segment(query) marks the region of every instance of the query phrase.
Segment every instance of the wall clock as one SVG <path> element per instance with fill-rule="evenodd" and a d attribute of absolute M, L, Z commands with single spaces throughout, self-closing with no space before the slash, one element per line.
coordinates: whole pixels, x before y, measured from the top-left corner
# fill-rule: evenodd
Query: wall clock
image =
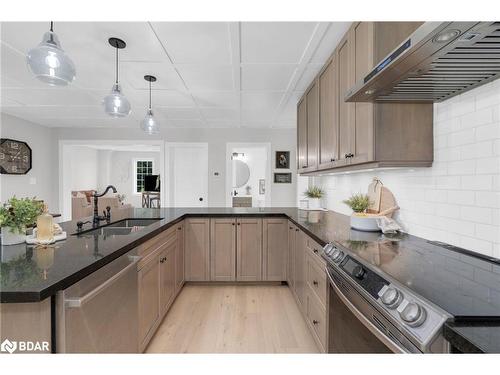
<path fill-rule="evenodd" d="M 0 174 L 14 174 L 16 175 L 25 174 L 32 169 L 32 151 L 26 142 L 4 138 L 0 138 Z"/>

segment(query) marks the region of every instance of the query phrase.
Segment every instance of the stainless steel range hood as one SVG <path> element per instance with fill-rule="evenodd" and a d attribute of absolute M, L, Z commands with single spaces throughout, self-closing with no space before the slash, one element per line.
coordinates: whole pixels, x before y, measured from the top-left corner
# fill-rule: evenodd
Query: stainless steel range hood
<path fill-rule="evenodd" d="M 345 101 L 350 102 L 440 102 L 498 78 L 500 74 L 500 22 L 426 22 L 421 26 L 377 65 L 345 95 Z"/>

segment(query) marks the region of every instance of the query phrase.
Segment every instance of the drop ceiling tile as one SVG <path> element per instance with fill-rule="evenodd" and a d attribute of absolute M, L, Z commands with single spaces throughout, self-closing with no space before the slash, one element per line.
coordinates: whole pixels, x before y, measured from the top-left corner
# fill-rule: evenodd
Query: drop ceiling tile
<path fill-rule="evenodd" d="M 242 108 L 248 109 L 265 110 L 276 110 L 282 99 L 285 92 L 269 92 L 261 91 L 263 92 L 249 91 L 241 91 L 241 104 Z"/>
<path fill-rule="evenodd" d="M 231 64 L 231 58 L 229 32 L 229 24 L 222 22 L 156 22 L 151 24 L 167 52 L 175 64 L 203 64 L 207 63 L 218 64 Z"/>
<path fill-rule="evenodd" d="M 63 118 L 67 119 L 78 118 L 100 118 L 104 119 L 108 117 L 102 106 L 81 106 L 77 105 L 73 106 L 68 106 L 51 105 L 47 106 L 22 106 L 9 108 L 9 113 L 22 118 L 40 119 L 53 118 Z"/>
<path fill-rule="evenodd" d="M 173 127 L 186 128 L 202 128 L 207 127 L 205 123 L 203 121 L 199 120 L 170 120 L 169 122 L 169 126 Z"/>
<path fill-rule="evenodd" d="M 155 89 L 176 90 L 185 91 L 185 86 L 173 66 L 165 63 L 152 63 L 148 62 L 144 63 L 132 62 L 126 62 L 122 64 L 122 75 L 134 89 L 149 89 L 149 83 L 144 78 L 145 75 L 152 75 L 156 77 L 157 81 L 152 83 L 152 87 Z"/>
<path fill-rule="evenodd" d="M 191 119 L 200 120 L 200 114 L 197 108 L 173 108 L 161 107 L 157 106 L 156 109 L 159 113 L 160 112 L 165 115 L 166 118 L 170 120 L 193 120 Z"/>
<path fill-rule="evenodd" d="M 346 32 L 349 28 L 351 24 L 350 22 L 331 22 L 318 47 L 311 58 L 310 63 L 324 64 L 330 56 L 335 49 L 341 39 Z"/>
<path fill-rule="evenodd" d="M 306 47 L 307 47 L 317 23 L 313 22 L 243 22 L 241 25 L 241 58 L 243 63 L 290 63 L 294 64 L 299 63 Z"/>
<path fill-rule="evenodd" d="M 194 102 L 189 93 L 170 90 L 152 90 L 152 97 L 153 107 L 157 106 L 162 107 L 196 107 Z M 145 109 L 148 105 L 149 99 L 149 90 L 133 90 L 131 91 L 126 91 L 125 94 L 133 106 Z"/>
<path fill-rule="evenodd" d="M 212 90 L 217 91 L 234 90 L 234 86 L 231 66 L 221 66 L 199 65 L 184 65 L 180 66 L 176 66 L 182 78 L 186 84 L 189 90 L 198 91 Z"/>
<path fill-rule="evenodd" d="M 320 70 L 321 70 L 322 66 L 321 64 L 308 64 L 302 75 L 297 82 L 296 87 L 295 85 L 295 90 L 304 91 L 305 91 L 312 82 Z"/>
<path fill-rule="evenodd" d="M 241 126 L 241 127 L 246 128 L 271 128 L 271 121 L 242 121 Z"/>
<path fill-rule="evenodd" d="M 210 107 L 205 108 L 200 108 L 203 117 L 207 120 L 218 120 L 235 121 L 239 121 L 239 111 L 234 108 L 226 108 Z"/>
<path fill-rule="evenodd" d="M 27 105 L 54 105 L 58 106 L 77 105 L 88 105 L 90 106 L 100 104 L 94 97 L 85 91 L 70 87 L 55 87 L 45 86 L 45 88 L 40 89 L 28 88 L 24 89 L 20 88 L 6 88 L 2 90 L 2 96 L 8 99 Z"/>
<path fill-rule="evenodd" d="M 296 65 L 257 64 L 255 65 L 242 65 L 241 70 L 241 81 L 242 90 L 286 90 L 292 77 L 296 69 Z"/>
<path fill-rule="evenodd" d="M 275 110 L 271 109 L 263 109 L 259 110 L 255 109 L 242 109 L 241 112 L 241 121 L 244 122 L 253 122 L 258 121 L 256 122 L 265 121 L 272 121 L 275 114 Z"/>
<path fill-rule="evenodd" d="M 280 121 L 278 120 L 272 124 L 272 128 L 283 129 L 292 129 L 296 128 L 296 122 L 292 121 Z"/>
<path fill-rule="evenodd" d="M 136 127 L 139 128 L 139 123 L 135 119 L 131 118 L 113 118 L 110 117 L 106 118 L 88 118 L 76 119 L 54 118 L 40 119 L 38 122 L 39 124 L 50 127 L 60 127 L 83 128 L 111 128 L 115 129 L 126 128 L 132 128 Z"/>
<path fill-rule="evenodd" d="M 239 92 L 225 91 L 201 91 L 199 92 L 191 92 L 198 106 L 203 107 L 239 107 Z"/>
<path fill-rule="evenodd" d="M 207 120 L 206 123 L 208 127 L 213 128 L 239 128 L 240 126 L 239 121 L 234 121 L 216 120 Z"/>

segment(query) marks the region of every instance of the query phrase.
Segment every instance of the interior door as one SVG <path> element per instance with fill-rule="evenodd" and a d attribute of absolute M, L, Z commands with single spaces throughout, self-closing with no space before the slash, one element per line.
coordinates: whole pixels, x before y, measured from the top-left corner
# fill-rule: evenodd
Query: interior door
<path fill-rule="evenodd" d="M 167 183 L 169 187 L 168 198 L 169 206 L 174 207 L 208 207 L 208 146 L 206 143 L 192 144 L 172 143 L 167 145 L 167 167 L 169 179 Z"/>

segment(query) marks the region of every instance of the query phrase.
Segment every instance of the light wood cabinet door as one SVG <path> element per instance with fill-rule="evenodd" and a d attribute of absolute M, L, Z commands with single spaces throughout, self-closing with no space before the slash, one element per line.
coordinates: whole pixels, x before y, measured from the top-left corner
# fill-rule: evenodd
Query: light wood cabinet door
<path fill-rule="evenodd" d="M 210 266 L 211 264 L 210 280 L 215 281 L 234 281 L 236 278 L 236 265 L 235 261 L 236 253 L 236 219 L 230 218 L 212 218 L 210 223 L 211 227 L 210 244 Z"/>
<path fill-rule="evenodd" d="M 288 222 L 286 219 L 276 218 L 267 218 L 263 220 L 263 264 L 264 280 L 269 281 L 286 281 L 287 259 L 288 252 L 287 249 L 287 243 L 286 239 L 288 235 Z"/>
<path fill-rule="evenodd" d="M 185 220 L 185 277 L 186 281 L 209 281 L 210 275 L 209 250 L 210 245 L 209 241 L 210 235 L 210 220 L 206 218 L 190 218 Z"/>
<path fill-rule="evenodd" d="M 299 302 L 300 308 L 305 311 L 305 286 L 306 280 L 305 269 L 305 260 L 307 244 L 307 235 L 303 232 L 299 230 L 296 234 L 295 260 L 294 265 L 294 288 L 296 296 Z"/>
<path fill-rule="evenodd" d="M 184 257 L 185 259 L 184 248 L 184 223 L 182 222 L 177 225 L 177 241 L 175 261 L 176 263 L 175 279 L 176 283 L 176 294 L 181 289 L 184 283 L 185 278 L 184 269 L 185 271 Z"/>
<path fill-rule="evenodd" d="M 160 253 L 159 257 L 160 271 L 160 316 L 163 316 L 167 311 L 174 299 L 176 286 L 175 279 L 176 266 L 175 259 L 176 250 L 177 244 L 175 240 L 166 245 Z"/>
<path fill-rule="evenodd" d="M 307 168 L 307 116 L 306 99 L 304 96 L 297 106 L 297 163 L 298 163 L 297 167 L 299 170 Z"/>
<path fill-rule="evenodd" d="M 290 288 L 294 291 L 295 277 L 295 272 L 294 268 L 295 262 L 295 256 L 296 240 L 298 229 L 292 222 L 288 222 L 288 255 L 287 278 L 287 282 Z"/>
<path fill-rule="evenodd" d="M 262 280 L 262 219 L 258 218 L 239 218 L 237 221 L 237 268 L 236 279 L 239 281 L 258 281 Z"/>
<path fill-rule="evenodd" d="M 355 104 L 355 134 L 354 149 L 350 151 L 355 155 L 350 160 L 351 164 L 363 163 L 374 160 L 374 104 L 359 102 Z M 374 60 L 374 22 L 360 22 L 354 24 L 350 35 L 352 39 L 351 43 L 354 51 L 354 60 L 350 63 L 354 68 L 354 81 L 357 82 L 365 77 L 371 70 L 376 62 Z"/>
<path fill-rule="evenodd" d="M 355 144 L 355 104 L 344 101 L 345 93 L 355 84 L 353 63 L 354 55 L 352 30 L 351 28 L 341 41 L 336 51 L 337 71 L 337 80 L 339 107 L 339 159 L 344 161 L 349 160 L 348 154 L 354 153 Z"/>
<path fill-rule="evenodd" d="M 319 121 L 320 125 L 319 156 L 319 167 L 322 168 L 333 166 L 333 163 L 339 159 L 338 137 L 339 133 L 338 122 L 338 102 L 336 74 L 336 60 L 334 56 L 327 64 L 323 71 L 319 74 Z"/>
<path fill-rule="evenodd" d="M 139 295 L 139 327 L 140 347 L 143 347 L 144 343 L 151 331 L 159 320 L 160 316 L 160 311 L 159 298 L 160 292 L 159 288 L 160 282 L 160 270 L 159 255 L 155 255 L 138 271 Z"/>
<path fill-rule="evenodd" d="M 319 142 L 319 95 L 318 82 L 314 80 L 314 82 L 307 92 L 306 95 L 307 117 L 307 169 L 313 169 L 317 168 L 318 164 Z"/>

